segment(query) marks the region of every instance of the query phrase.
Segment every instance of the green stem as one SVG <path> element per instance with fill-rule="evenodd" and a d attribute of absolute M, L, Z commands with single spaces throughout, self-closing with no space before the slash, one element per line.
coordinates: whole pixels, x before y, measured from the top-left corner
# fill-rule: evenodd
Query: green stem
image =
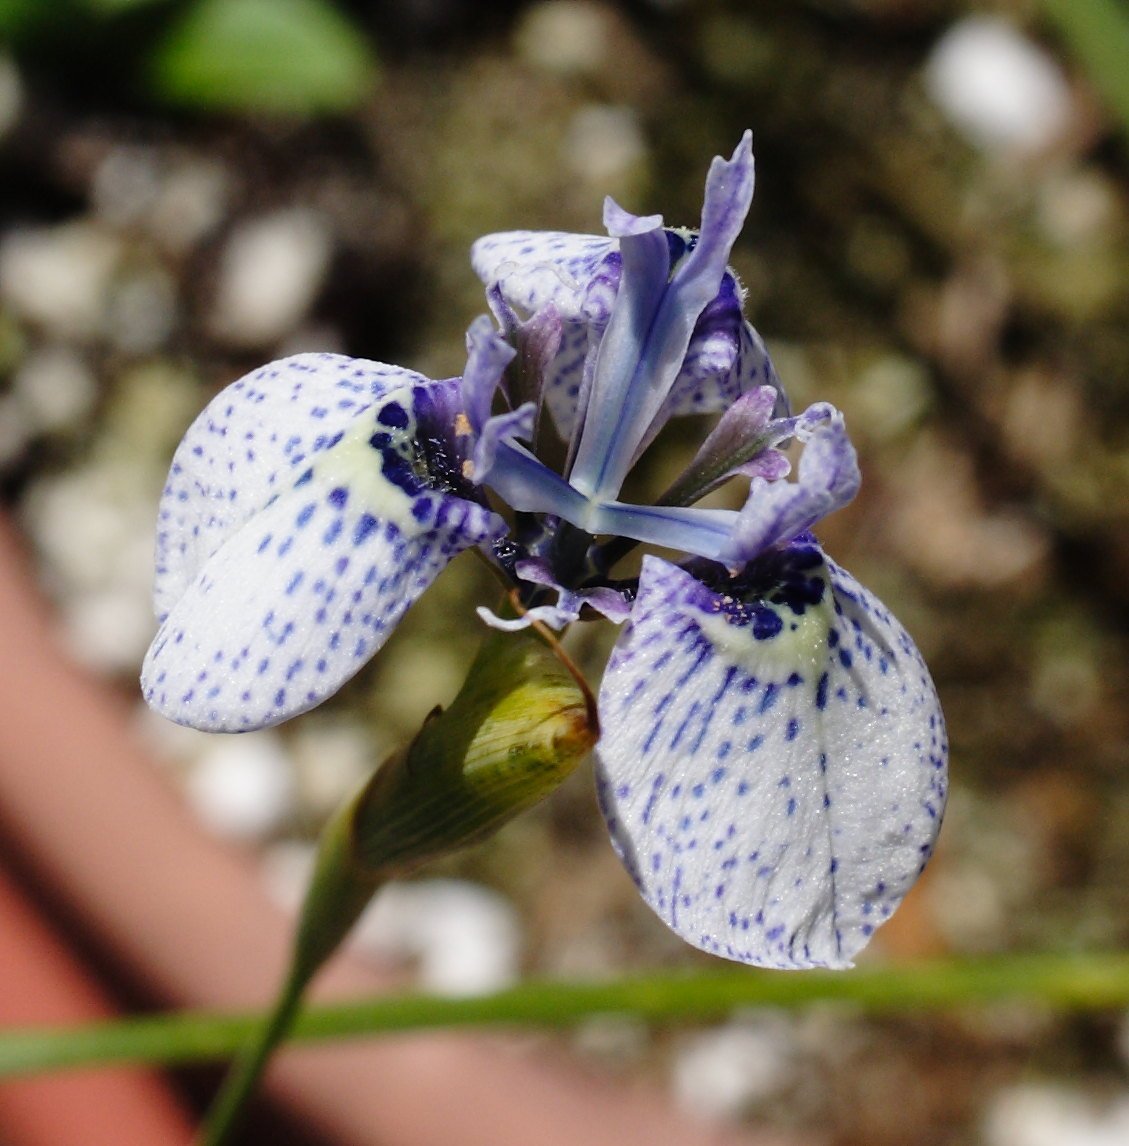
<path fill-rule="evenodd" d="M 376 998 L 303 1010 L 291 1031 L 296 1040 L 310 1041 L 436 1028 L 499 1026 L 568 1027 L 597 1016 L 620 1015 L 656 1022 L 719 1019 L 739 1007 L 762 1006 L 798 1008 L 818 1002 L 845 1005 L 872 1013 L 915 1012 L 1006 1001 L 1024 1001 L 1069 1012 L 1120 1009 L 1129 1006 L 1129 954 L 1011 956 L 969 961 L 939 961 L 909 966 L 868 967 L 845 973 L 757 972 L 739 968 L 691 974 L 662 974 L 604 983 L 531 982 L 493 995 L 470 998 L 441 998 L 416 994 Z M 74 1029 L 13 1032 L 0 1037 L 0 1077 L 77 1067 L 125 1062 L 179 1064 L 220 1059 L 234 1053 L 257 1028 L 262 1017 L 188 1014 L 93 1025 Z"/>
<path fill-rule="evenodd" d="M 382 881 L 379 876 L 360 867 L 356 862 L 354 829 L 358 805 L 363 802 L 363 790 L 327 823 L 320 839 L 317 862 L 302 905 L 287 976 L 265 1021 L 242 1046 L 207 1114 L 200 1138 L 200 1146 L 222 1146 L 230 1140 L 275 1049 L 288 1035 L 301 1005 L 302 995 L 322 965 L 338 947 Z"/>
<path fill-rule="evenodd" d="M 224 1146 L 231 1138 L 274 1050 L 289 1033 L 310 977 L 295 967 L 278 997 L 267 1021 L 260 1027 L 256 1036 L 242 1047 L 209 1110 L 199 1138 L 200 1146 Z"/>

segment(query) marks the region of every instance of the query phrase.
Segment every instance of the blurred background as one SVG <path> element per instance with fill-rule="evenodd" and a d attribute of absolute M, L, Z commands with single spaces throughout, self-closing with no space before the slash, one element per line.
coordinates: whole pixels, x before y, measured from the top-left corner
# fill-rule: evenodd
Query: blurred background
<path fill-rule="evenodd" d="M 825 548 L 887 602 L 918 641 L 939 685 L 952 741 L 952 798 L 936 861 L 866 957 L 869 963 L 945 955 L 1114 949 L 1129 941 L 1129 530 L 1129 5 L 1120 0 L 792 0 L 540 1 L 536 2 L 257 0 L 0 0 L 0 491 L 29 544 L 73 658 L 119 685 L 155 755 L 208 830 L 254 848 L 273 895 L 295 902 L 318 825 L 369 769 L 458 688 L 479 634 L 472 607 L 493 597 L 474 561 L 457 561 L 372 666 L 329 704 L 281 729 L 237 738 L 192 734 L 145 712 L 135 675 L 154 628 L 149 601 L 155 507 L 172 451 L 188 423 L 218 389 L 259 363 L 302 349 L 336 350 L 450 377 L 463 367 L 463 331 L 485 303 L 466 256 L 472 238 L 495 229 L 540 228 L 599 232 L 603 195 L 678 226 L 696 224 L 708 160 L 754 129 L 757 197 L 733 261 L 794 406 L 826 398 L 844 410 L 865 474 L 861 497 L 820 528 Z M 1015 1006 L 889 1019 L 829 1010 L 741 1013 L 719 1026 L 666 1029 L 600 1021 L 563 1038 L 605 1074 L 656 1081 L 688 1109 L 836 1144 L 1102 1145 L 1129 1141 L 1129 1025 L 1122 1015 L 1073 1018 Z M 588 977 L 710 962 L 670 935 L 642 904 L 609 849 L 586 768 L 553 798 L 487 844 L 389 890 L 363 924 L 357 941 L 439 991 L 489 990 L 528 975 Z M 570 639 L 594 670 L 610 636 L 589 625 Z"/>

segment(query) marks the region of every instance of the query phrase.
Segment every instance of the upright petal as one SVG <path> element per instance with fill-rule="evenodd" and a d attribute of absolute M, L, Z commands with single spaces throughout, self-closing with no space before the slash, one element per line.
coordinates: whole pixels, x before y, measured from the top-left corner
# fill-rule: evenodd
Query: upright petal
<path fill-rule="evenodd" d="M 587 367 L 590 373 L 590 359 L 594 361 L 594 354 L 588 354 L 591 343 L 588 325 L 579 323 L 569 323 L 562 326 L 560 343 L 556 355 L 545 373 L 543 392 L 544 401 L 552 416 L 553 424 L 562 440 L 568 441 L 573 437 L 578 411 L 578 405 Z"/>
<path fill-rule="evenodd" d="M 159 620 L 164 618 L 195 577 L 204 563 L 232 534 L 307 468 L 310 460 L 339 441 L 347 428 L 386 394 L 399 387 L 427 382 L 423 376 L 399 367 L 333 354 L 303 354 L 265 365 L 224 389 L 195 420 L 175 453 L 158 512 L 154 606 Z"/>
<path fill-rule="evenodd" d="M 773 448 L 786 434 L 775 435 L 769 427 L 778 398 L 777 391 L 768 385 L 747 390 L 730 405 L 698 450 L 690 464 L 661 497 L 660 505 L 691 505 L 730 477 L 740 472 L 750 477 L 757 476 L 770 481 L 785 478 L 791 469 L 785 455 Z"/>
<path fill-rule="evenodd" d="M 616 497 L 635 456 L 652 435 L 679 376 L 701 314 L 717 297 L 728 274 L 726 264 L 751 202 L 755 178 L 750 136 L 747 132 L 729 160 L 714 158 L 707 179 L 700 233 L 670 274 L 670 245 L 665 233 L 658 229 L 659 217 L 636 219 L 610 201 L 605 206 L 605 221 L 610 233 L 619 238 L 624 270 L 617 297 L 596 361 L 592 389 L 570 479 L 584 494 L 602 500 Z"/>
<path fill-rule="evenodd" d="M 810 529 L 825 516 L 849 503 L 857 494 L 861 479 L 855 451 L 847 434 L 842 415 L 828 403 L 817 403 L 796 418 L 783 420 L 805 446 L 798 469 L 798 481 L 769 480 L 756 475 L 752 479 L 748 495 L 731 537 L 717 559 L 731 568 L 740 568 L 771 547 L 788 542 Z"/>
<path fill-rule="evenodd" d="M 459 382 L 405 386 L 385 394 L 322 449 L 310 452 L 297 473 L 280 467 L 262 487 L 273 492 L 252 513 L 214 533 L 204 559 L 176 571 L 183 587 L 171 605 L 142 667 L 142 689 L 149 704 L 173 720 L 208 730 L 241 731 L 278 723 L 321 702 L 351 677 L 381 646 L 405 611 L 458 551 L 504 535 L 504 521 L 479 503 L 446 491 L 446 483 L 433 481 L 417 439 L 417 423 L 431 416 L 437 393 Z M 188 536 L 192 512 L 207 523 L 211 511 L 208 495 L 190 484 L 182 509 Z M 202 419 L 217 424 L 207 410 Z"/>
<path fill-rule="evenodd" d="M 479 434 L 490 416 L 493 399 L 502 379 L 503 373 L 515 356 L 515 350 L 496 332 L 489 318 L 483 314 L 473 321 L 468 329 L 466 339 L 468 355 L 467 362 L 459 387 L 463 413 L 469 422 L 469 429 L 475 434 Z"/>
<path fill-rule="evenodd" d="M 943 719 L 931 679 L 912 641 L 888 610 L 808 539 L 756 562 L 737 581 L 720 578 L 713 587 L 659 558 L 646 557 L 632 618 L 613 652 L 598 699 L 603 734 L 597 748 L 598 791 L 615 847 L 649 905 L 683 938 L 706 951 L 747 963 L 780 968 L 845 967 L 896 907 L 930 856 L 946 799 L 946 749 Z"/>
<path fill-rule="evenodd" d="M 506 302 L 528 314 L 551 303 L 566 322 L 586 322 L 589 317 L 584 308 L 590 285 L 608 255 L 617 249 L 617 241 L 606 236 L 584 235 L 559 232 L 515 231 L 487 235 L 475 241 L 471 251 L 472 267 L 487 286 L 497 283 Z"/>

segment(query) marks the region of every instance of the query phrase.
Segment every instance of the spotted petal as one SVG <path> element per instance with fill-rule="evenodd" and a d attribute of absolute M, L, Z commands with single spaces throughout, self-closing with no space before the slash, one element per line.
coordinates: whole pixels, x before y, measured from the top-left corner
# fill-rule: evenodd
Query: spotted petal
<path fill-rule="evenodd" d="M 569 441 L 575 430 L 578 405 L 586 368 L 590 371 L 594 355 L 589 353 L 590 342 L 587 324 L 569 323 L 562 327 L 560 345 L 550 367 L 546 370 L 543 391 L 544 401 L 552 416 L 553 424 L 562 440 Z"/>
<path fill-rule="evenodd" d="M 747 963 L 780 968 L 846 967 L 907 893 L 932 851 L 946 795 L 946 748 L 942 716 L 931 679 L 911 639 L 880 602 L 828 558 L 809 537 L 760 560 L 735 582 L 719 576 L 713 587 L 659 558 L 646 557 L 633 616 L 613 652 L 598 699 L 603 733 L 597 748 L 599 791 L 614 845 L 649 905 L 683 938 L 706 951 Z"/>
<path fill-rule="evenodd" d="M 267 364 L 224 389 L 193 423 L 175 453 L 158 512 L 154 606 L 159 620 L 164 618 L 195 577 L 204 563 L 228 538 L 307 468 L 310 460 L 338 441 L 343 432 L 381 397 L 396 388 L 428 381 L 423 376 L 399 367 L 333 354 L 303 354 Z"/>
<path fill-rule="evenodd" d="M 249 515 L 210 529 L 218 544 L 198 562 L 169 572 L 187 583 L 171 605 L 142 667 L 142 689 L 149 704 L 173 720 L 208 730 L 239 731 L 275 724 L 320 703 L 351 677 L 381 646 L 404 613 L 458 551 L 502 536 L 505 522 L 480 504 L 430 486 L 415 462 L 416 426 L 434 407 L 448 404 L 455 381 L 405 386 L 383 394 L 323 448 L 309 453 L 296 475 L 284 466 L 259 485 L 272 493 Z M 190 537 L 192 512 L 208 523 L 212 506 L 206 494 L 188 485 L 181 530 Z M 215 428 L 228 400 L 222 393 L 200 420 Z M 286 429 L 275 422 L 271 431 L 286 437 Z"/>
<path fill-rule="evenodd" d="M 590 316 L 584 308 L 591 284 L 608 255 L 617 249 L 618 243 L 610 237 L 559 232 L 515 231 L 487 235 L 474 242 L 471 253 L 472 267 L 487 286 L 497 283 L 507 304 L 529 313 L 551 303 L 565 322 L 587 322 Z"/>

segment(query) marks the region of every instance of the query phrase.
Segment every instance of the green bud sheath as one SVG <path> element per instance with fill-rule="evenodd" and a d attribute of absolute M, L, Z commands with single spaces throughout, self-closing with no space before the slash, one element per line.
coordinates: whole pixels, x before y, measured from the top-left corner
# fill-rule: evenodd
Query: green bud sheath
<path fill-rule="evenodd" d="M 462 690 L 448 709 L 434 712 L 411 745 L 382 766 L 356 800 L 353 824 L 355 854 L 366 869 L 399 872 L 484 838 L 519 813 L 547 796 L 571 773 L 595 743 L 598 734 L 591 697 L 553 651 L 528 629 L 517 633 L 494 632 L 488 636 L 469 671 Z"/>
<path fill-rule="evenodd" d="M 591 697 L 553 650 L 530 630 L 514 633 L 492 632 L 485 641 L 451 707 L 432 713 L 411 745 L 391 756 L 325 829 L 299 929 L 296 962 L 308 976 L 334 950 L 383 880 L 485 838 L 514 816 L 547 796 L 573 771 L 595 743 L 598 734 Z"/>

